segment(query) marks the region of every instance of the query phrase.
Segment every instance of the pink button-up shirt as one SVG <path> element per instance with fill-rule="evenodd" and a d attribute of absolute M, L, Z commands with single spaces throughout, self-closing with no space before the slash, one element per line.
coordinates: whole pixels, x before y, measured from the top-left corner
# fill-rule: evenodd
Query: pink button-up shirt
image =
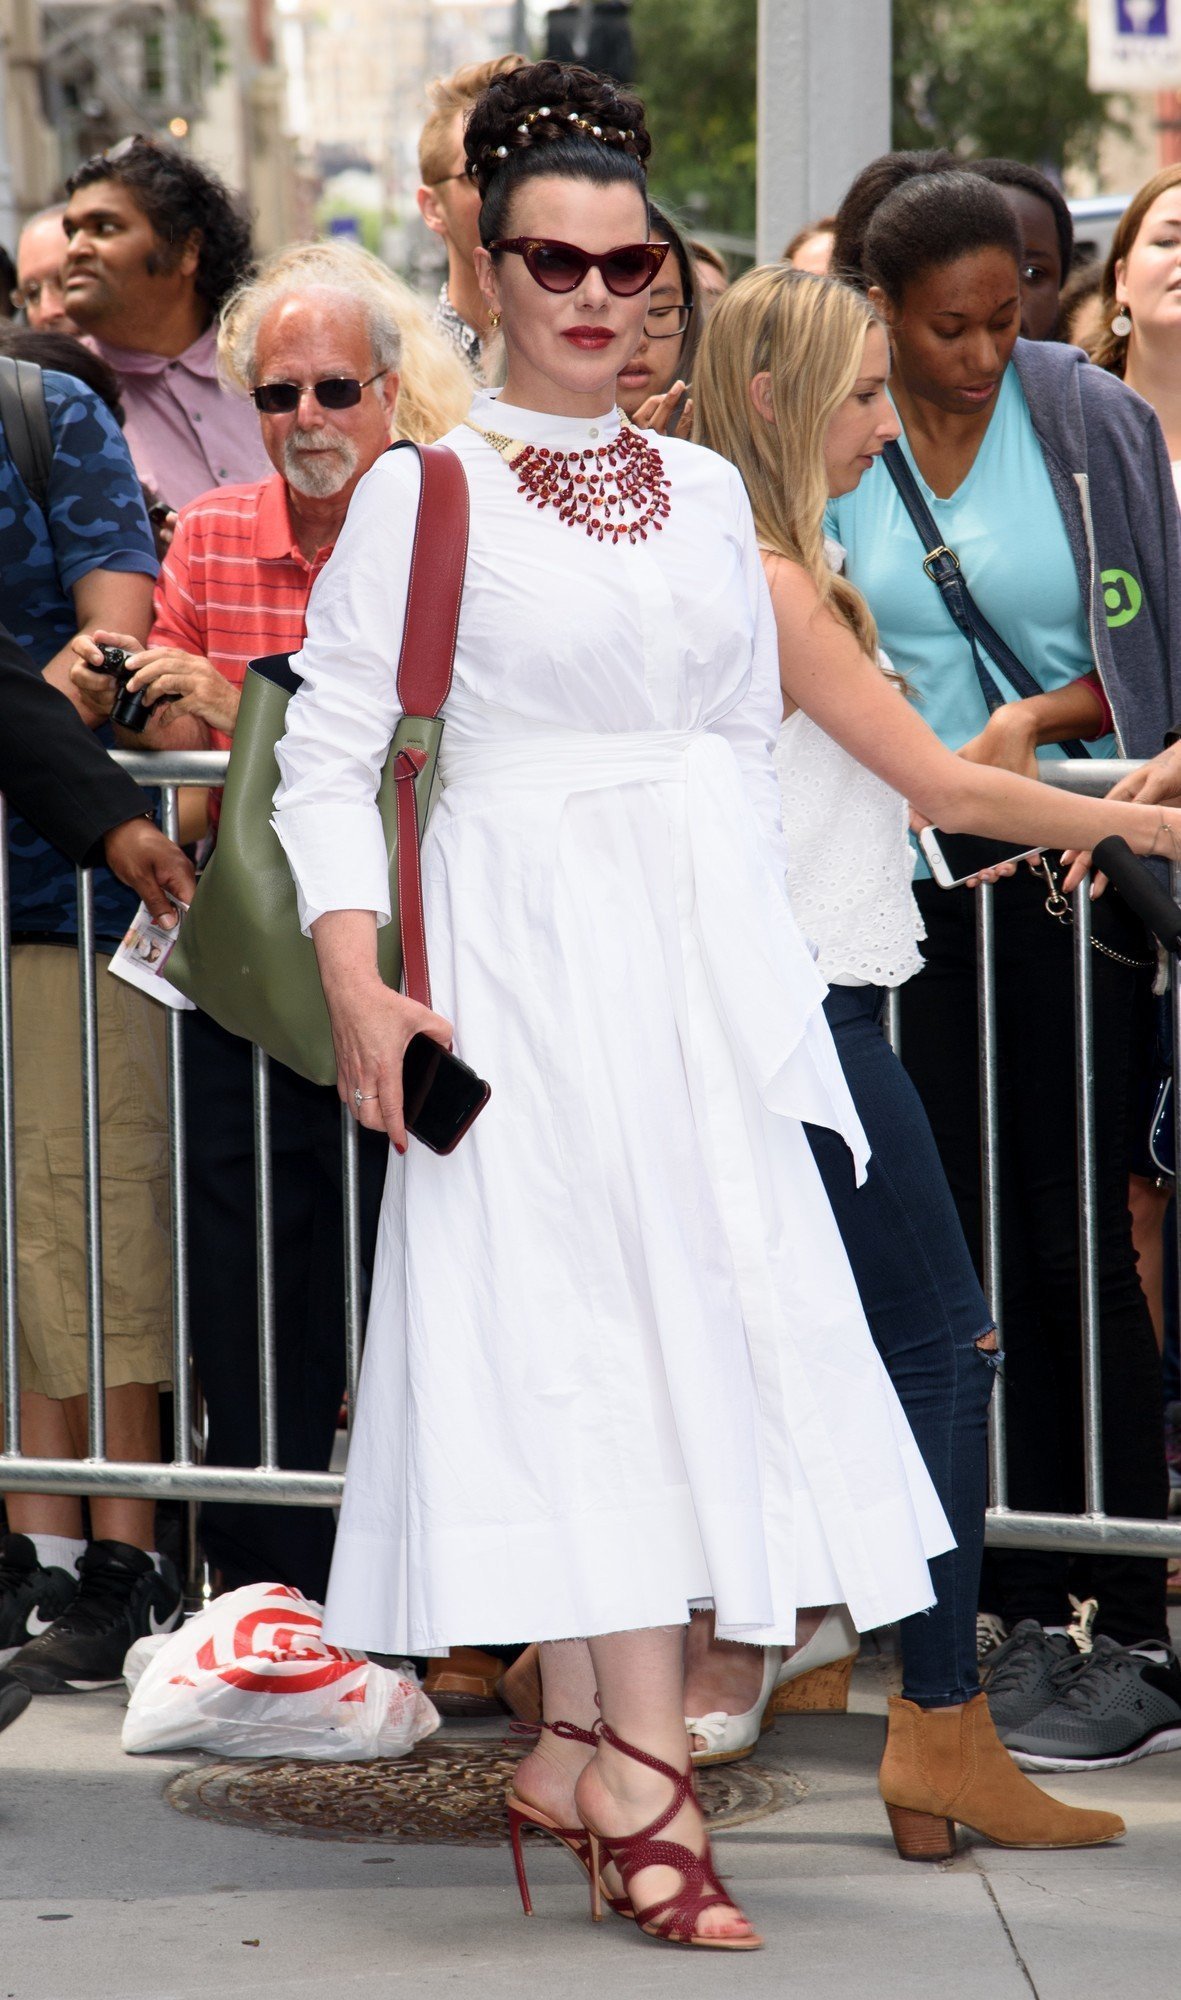
<path fill-rule="evenodd" d="M 179 508 L 215 486 L 259 480 L 272 471 L 262 444 L 255 407 L 247 398 L 223 386 L 216 371 L 216 329 L 212 326 L 176 358 L 117 348 L 92 335 L 89 345 L 116 373 L 126 413 L 125 434 L 139 477 L 173 508 Z"/>

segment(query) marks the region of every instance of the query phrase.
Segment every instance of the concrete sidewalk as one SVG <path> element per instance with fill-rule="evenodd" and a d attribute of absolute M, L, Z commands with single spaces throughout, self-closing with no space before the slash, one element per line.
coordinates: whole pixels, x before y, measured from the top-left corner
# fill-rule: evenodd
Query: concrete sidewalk
<path fill-rule="evenodd" d="M 1071 1854 L 1004 1852 L 964 1835 L 956 1861 L 931 1868 L 897 1860 L 873 1782 L 882 1741 L 884 1674 L 869 1661 L 857 1668 L 850 1715 L 784 1717 L 758 1754 L 803 1781 L 798 1803 L 718 1839 L 719 1862 L 767 1940 L 767 1950 L 742 1957 L 656 1946 L 613 1919 L 592 1928 L 578 1877 L 562 1853 L 535 1842 L 529 1867 L 538 1917 L 526 1923 L 517 1902 L 508 1848 L 364 1846 L 288 1837 L 185 1817 L 162 1799 L 164 1784 L 199 1757 L 128 1758 L 120 1750 L 121 1695 L 39 1699 L 0 1741 L 0 2000 L 341 2000 L 348 1995 L 537 2000 L 794 1996 L 831 2000 L 862 1993 L 884 2000 L 1076 2000 L 1083 1994 L 1168 1994 L 1181 1983 L 1181 1753 L 1157 1756 L 1121 1771 L 1051 1781 L 1060 1797 L 1123 1812 L 1130 1831 L 1120 1846 Z"/>

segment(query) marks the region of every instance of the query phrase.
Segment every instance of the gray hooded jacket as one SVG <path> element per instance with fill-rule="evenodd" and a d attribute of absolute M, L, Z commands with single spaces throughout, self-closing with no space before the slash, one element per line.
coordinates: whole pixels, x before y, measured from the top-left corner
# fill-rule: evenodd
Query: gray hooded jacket
<path fill-rule="evenodd" d="M 1091 364 L 1081 350 L 1058 344 L 1017 340 L 1014 361 L 1062 514 L 1089 616 L 1093 657 L 1112 708 L 1120 753 L 1133 758 L 1153 757 L 1181 716 L 1181 515 L 1160 424 L 1150 405 L 1111 374 Z M 1036 676 L 1037 661 L 1024 662 Z"/>

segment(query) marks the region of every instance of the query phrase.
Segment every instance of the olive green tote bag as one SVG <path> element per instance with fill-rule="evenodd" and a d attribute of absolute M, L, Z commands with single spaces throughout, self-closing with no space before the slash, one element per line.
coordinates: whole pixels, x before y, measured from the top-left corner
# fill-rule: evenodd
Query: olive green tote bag
<path fill-rule="evenodd" d="M 275 747 L 285 731 L 287 703 L 300 684 L 285 654 L 253 661 L 245 679 L 224 791 L 217 842 L 169 958 L 168 979 L 214 1020 L 313 1082 L 335 1083 L 336 1056 L 313 943 L 300 930 L 295 888 L 285 854 L 270 822 L 279 776 Z M 449 693 L 467 549 L 468 489 L 461 463 L 446 447 L 403 443 L 390 448 L 416 450 L 422 470 L 420 495 L 397 685 L 401 712 L 378 793 L 390 870 L 391 922 L 378 931 L 379 968 L 386 983 L 397 989 L 403 973 L 398 874 L 398 785 L 412 779 L 418 839 L 424 828 L 435 784 L 443 724 L 440 712 Z"/>

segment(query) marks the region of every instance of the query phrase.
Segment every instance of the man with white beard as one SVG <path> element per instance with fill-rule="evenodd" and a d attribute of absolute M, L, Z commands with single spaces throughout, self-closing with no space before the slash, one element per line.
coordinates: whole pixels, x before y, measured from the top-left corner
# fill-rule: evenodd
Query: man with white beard
<path fill-rule="evenodd" d="M 101 632 L 99 639 L 129 644 L 135 686 L 145 687 L 155 708 L 143 740 L 147 748 L 229 747 L 247 664 L 254 658 L 299 650 L 311 585 L 332 552 L 355 487 L 388 444 L 397 393 L 401 338 L 387 297 L 348 267 L 340 285 L 323 283 L 324 247 L 316 245 L 320 278 L 313 285 L 288 266 L 245 287 L 227 307 L 218 346 L 222 370 L 248 388 L 259 411 L 263 445 L 275 471 L 259 483 L 221 487 L 184 506 L 158 582 L 149 646 Z M 252 1466 L 260 1463 L 251 1049 L 198 1011 L 184 1015 L 190 1250 L 190 1312 L 194 1354 L 208 1413 L 208 1462 Z M 286 1468 L 327 1470 L 344 1386 L 343 1261 L 340 1172 L 341 1125 L 338 1095 L 271 1064 L 271 1134 L 273 1151 L 279 1462 Z M 275 1580 L 322 1600 L 334 1534 L 330 1510 L 218 1503 L 202 1508 L 200 1536 L 218 1588 Z M 388 1150 L 384 1135 L 361 1132 L 362 1255 L 370 1264 Z M 112 684 L 80 663 L 73 678 L 93 700 Z M 98 665 L 97 648 L 78 642 L 80 658 Z"/>
<path fill-rule="evenodd" d="M 384 295 L 365 296 L 351 271 L 347 290 L 320 284 L 293 291 L 290 272 L 280 280 L 277 296 L 265 276 L 231 301 L 221 341 L 223 367 L 245 381 L 259 411 L 263 447 L 275 471 L 263 481 L 217 488 L 184 507 L 158 581 L 150 645 L 129 662 L 155 710 L 144 738 L 146 748 L 229 747 L 247 663 L 253 658 L 300 649 L 308 594 L 336 541 L 355 486 L 387 446 L 398 389 L 399 333 Z M 100 698 L 101 678 L 78 667 L 73 676 L 92 701 Z M 80 649 L 86 659 L 99 664 L 97 648 Z"/>

